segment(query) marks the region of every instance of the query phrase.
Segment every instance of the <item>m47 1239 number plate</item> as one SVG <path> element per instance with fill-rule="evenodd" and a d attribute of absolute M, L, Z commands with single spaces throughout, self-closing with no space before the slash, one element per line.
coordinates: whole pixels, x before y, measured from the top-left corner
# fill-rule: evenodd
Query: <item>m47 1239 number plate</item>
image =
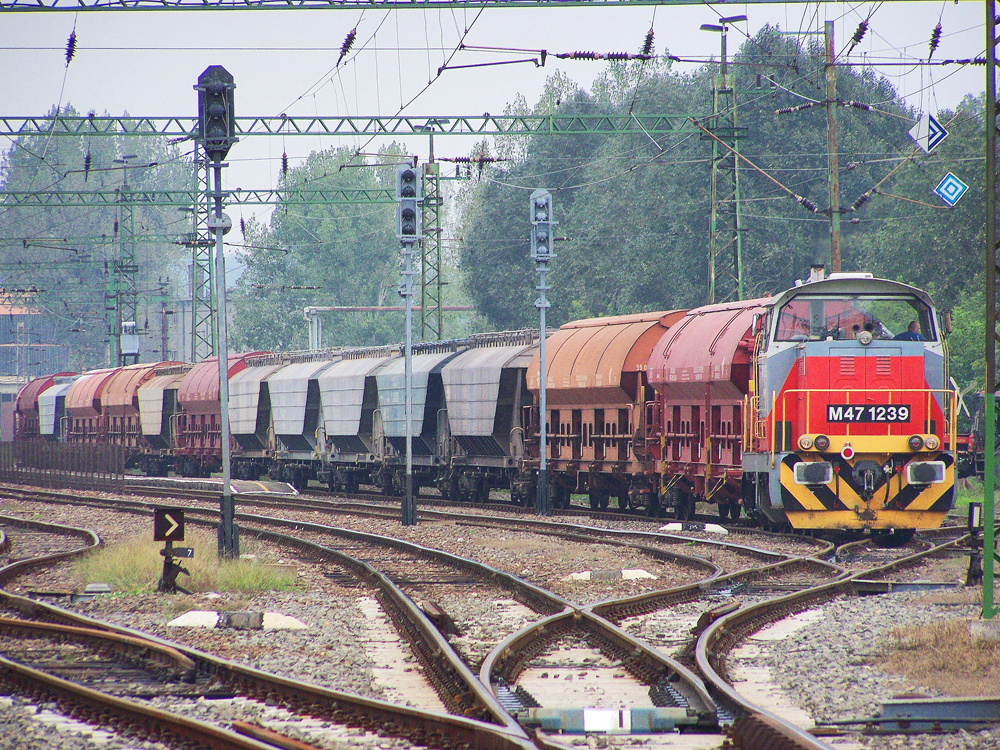
<path fill-rule="evenodd" d="M 827 422 L 873 423 L 898 423 L 910 421 L 911 410 L 909 405 L 841 405 L 827 404 Z"/>

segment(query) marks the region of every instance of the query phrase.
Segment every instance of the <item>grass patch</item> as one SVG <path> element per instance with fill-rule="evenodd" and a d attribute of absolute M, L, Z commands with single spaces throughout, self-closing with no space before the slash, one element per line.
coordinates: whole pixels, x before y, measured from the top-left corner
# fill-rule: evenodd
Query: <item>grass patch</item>
<path fill-rule="evenodd" d="M 975 478 L 971 478 L 960 482 L 956 482 L 955 489 L 955 511 L 958 511 L 963 517 L 967 515 L 969 502 L 977 502 L 982 503 L 984 498 L 984 491 L 983 482 Z"/>
<path fill-rule="evenodd" d="M 975 640 L 970 636 L 968 620 L 956 620 L 919 627 L 894 630 L 884 652 L 876 663 L 884 671 L 904 676 L 916 686 L 927 688 L 952 696 L 984 696 L 996 694 L 996 686 L 1000 681 L 1000 643 Z"/>
<path fill-rule="evenodd" d="M 194 558 L 178 560 L 191 575 L 179 574 L 177 581 L 180 586 L 194 593 L 243 591 L 292 590 L 296 588 L 296 577 L 294 571 L 269 566 L 253 560 L 219 560 L 217 554 L 217 539 L 215 535 L 196 529 L 182 545 L 194 548 Z M 74 572 L 82 587 L 89 583 L 108 583 L 116 592 L 128 594 L 155 592 L 162 572 L 164 558 L 159 554 L 164 544 L 151 541 L 146 535 L 134 537 L 121 544 L 97 550 L 75 562 Z M 253 553 L 253 544 L 243 542 L 244 553 Z"/>

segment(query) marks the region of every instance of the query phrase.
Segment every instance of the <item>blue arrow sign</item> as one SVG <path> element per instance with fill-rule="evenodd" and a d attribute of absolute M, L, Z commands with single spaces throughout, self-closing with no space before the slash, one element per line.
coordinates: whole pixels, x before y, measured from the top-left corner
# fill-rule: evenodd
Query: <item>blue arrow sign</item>
<path fill-rule="evenodd" d="M 953 174 L 949 172 L 941 181 L 933 191 L 948 205 L 954 207 L 959 200 L 965 193 L 968 189 L 968 185 L 963 182 Z"/>
<path fill-rule="evenodd" d="M 930 153 L 948 136 L 948 132 L 931 114 L 924 114 L 919 118 L 917 122 L 909 132 L 909 134 L 925 152 Z"/>

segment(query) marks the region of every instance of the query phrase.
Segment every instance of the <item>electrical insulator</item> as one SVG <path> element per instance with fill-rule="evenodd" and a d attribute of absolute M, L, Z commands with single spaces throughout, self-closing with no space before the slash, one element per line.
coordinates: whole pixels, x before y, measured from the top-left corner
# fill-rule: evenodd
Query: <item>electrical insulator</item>
<path fill-rule="evenodd" d="M 808 210 L 814 213 L 818 212 L 817 206 L 808 199 L 804 197 L 799 196 L 795 196 L 795 200 L 801 205 Z"/>
<path fill-rule="evenodd" d="M 357 31 L 356 28 L 352 28 L 345 38 L 340 51 L 340 55 L 337 62 L 338 67 L 340 63 L 349 52 L 355 40 Z"/>
<path fill-rule="evenodd" d="M 77 38 L 74 29 L 69 36 L 65 52 L 66 66 L 68 66 L 74 56 L 76 47 Z"/>
<path fill-rule="evenodd" d="M 851 205 L 851 210 L 855 211 L 865 204 L 870 199 L 869 195 L 866 193 L 858 197 Z"/>
<path fill-rule="evenodd" d="M 646 35 L 642 48 L 641 54 L 643 57 L 647 57 L 651 56 L 653 48 L 654 32 L 653 28 L 650 28 Z"/>
<path fill-rule="evenodd" d="M 929 44 L 929 50 L 928 61 L 938 48 L 942 34 L 942 25 L 939 21 L 932 32 Z"/>
<path fill-rule="evenodd" d="M 853 50 L 863 39 L 868 28 L 868 23 L 867 19 L 860 22 L 858 27 L 855 33 L 851 39 L 851 45 L 847 52 L 848 56 Z"/>

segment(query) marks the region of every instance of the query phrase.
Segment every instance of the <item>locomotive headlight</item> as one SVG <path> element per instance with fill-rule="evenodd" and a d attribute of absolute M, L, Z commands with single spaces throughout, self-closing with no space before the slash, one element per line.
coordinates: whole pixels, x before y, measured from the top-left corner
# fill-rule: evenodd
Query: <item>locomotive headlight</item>
<path fill-rule="evenodd" d="M 826 451 L 830 446 L 830 439 L 825 435 L 818 435 L 814 440 L 814 444 L 816 449 L 820 451 Z"/>
<path fill-rule="evenodd" d="M 917 451 L 921 450 L 924 446 L 924 439 L 919 435 L 912 435 L 907 441 L 909 448 L 913 451 Z"/>
<path fill-rule="evenodd" d="M 925 440 L 925 445 L 928 450 L 937 450 L 940 445 L 940 441 L 938 437 L 934 435 L 929 435 Z"/>
<path fill-rule="evenodd" d="M 808 450 L 813 447 L 813 439 L 808 435 L 801 435 L 798 441 L 799 448 L 803 450 Z"/>
<path fill-rule="evenodd" d="M 873 339 L 873 334 L 869 331 L 862 331 L 858 336 L 858 340 L 861 345 L 866 346 L 870 344 Z"/>

